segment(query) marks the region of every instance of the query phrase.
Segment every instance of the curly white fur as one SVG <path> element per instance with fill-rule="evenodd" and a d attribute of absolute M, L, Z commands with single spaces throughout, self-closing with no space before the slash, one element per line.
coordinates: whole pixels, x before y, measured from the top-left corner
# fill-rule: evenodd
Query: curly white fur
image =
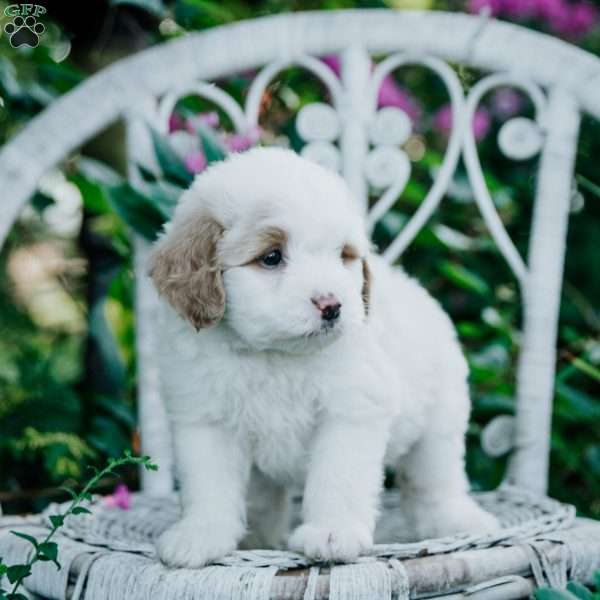
<path fill-rule="evenodd" d="M 181 233 L 198 219 L 212 218 L 222 233 L 210 258 L 225 291 L 225 317 L 214 325 L 197 330 L 166 301 L 160 326 L 163 388 L 172 426 L 183 511 L 182 520 L 162 535 L 156 546 L 163 561 L 174 566 L 199 567 L 243 545 L 278 547 L 287 541 L 289 490 L 298 483 L 304 485 L 303 524 L 289 536 L 289 546 L 312 557 L 334 561 L 351 561 L 372 545 L 384 464 L 394 465 L 403 492 L 405 513 L 415 539 L 497 527 L 497 522 L 470 498 L 464 468 L 464 440 L 470 408 L 466 365 L 449 318 L 419 284 L 371 253 L 363 222 L 342 179 L 286 150 L 258 149 L 231 158 L 208 169 L 183 196 L 174 217 L 157 245 L 153 269 L 171 247 L 182 253 Z M 270 270 L 244 252 L 267 227 L 285 232 L 284 263 Z M 332 293 L 341 303 L 341 315 L 326 328 L 312 298 Z M 363 259 L 372 273 L 368 317 L 363 304 Z M 357 255 L 342 261 L 341 252 L 348 244 Z M 165 279 L 161 291 L 178 275 L 172 266 Z"/>

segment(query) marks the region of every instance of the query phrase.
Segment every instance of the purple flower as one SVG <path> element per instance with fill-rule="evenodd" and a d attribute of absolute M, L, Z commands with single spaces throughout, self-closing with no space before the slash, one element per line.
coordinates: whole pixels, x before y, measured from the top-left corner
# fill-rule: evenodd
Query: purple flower
<path fill-rule="evenodd" d="M 405 112 L 411 119 L 414 123 L 418 119 L 421 113 L 421 109 L 410 94 L 405 89 L 398 85 L 394 78 L 388 74 L 383 80 L 378 93 L 378 107 L 386 107 L 390 106 L 398 108 Z"/>
<path fill-rule="evenodd" d="M 523 105 L 523 100 L 521 95 L 513 89 L 509 88 L 500 88 L 491 96 L 491 104 L 494 114 L 502 119 L 506 119 L 512 117 L 520 111 Z"/>
<path fill-rule="evenodd" d="M 434 128 L 444 135 L 449 135 L 452 128 L 452 109 L 450 105 L 444 105 L 435 113 L 433 123 Z M 476 140 L 480 140 L 486 136 L 491 126 L 491 119 L 487 110 L 481 108 L 476 111 L 473 120 L 473 130 Z"/>
<path fill-rule="evenodd" d="M 109 507 L 127 510 L 131 507 L 131 493 L 127 485 L 122 483 L 117 486 L 112 494 L 104 497 L 104 504 Z"/>
<path fill-rule="evenodd" d="M 588 33 L 598 22 L 598 9 L 590 3 L 586 2 L 581 2 L 571 6 L 569 34 L 574 37 L 580 37 Z"/>
<path fill-rule="evenodd" d="M 554 0 L 556 1 L 544 3 L 544 8 L 545 18 L 550 29 L 557 34 L 569 37 L 571 28 L 571 7 L 563 0 Z"/>
<path fill-rule="evenodd" d="M 510 18 L 520 20 L 526 20 L 535 17 L 538 12 L 538 0 L 501 0 L 499 11 L 501 14 Z"/>
<path fill-rule="evenodd" d="M 196 174 L 200 173 L 205 169 L 207 165 L 207 161 L 205 156 L 202 150 L 198 150 L 191 153 L 187 155 L 184 159 L 184 163 L 189 172 Z"/>

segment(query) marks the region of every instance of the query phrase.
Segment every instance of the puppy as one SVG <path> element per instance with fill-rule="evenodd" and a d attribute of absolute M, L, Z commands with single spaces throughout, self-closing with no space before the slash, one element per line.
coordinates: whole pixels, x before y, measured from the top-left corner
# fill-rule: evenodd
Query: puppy
<path fill-rule="evenodd" d="M 436 302 L 413 280 L 372 253 L 363 221 L 342 178 L 283 149 L 255 149 L 208 168 L 182 196 L 173 218 L 153 250 L 149 272 L 163 301 L 160 335 L 162 385 L 172 428 L 183 516 L 157 540 L 157 553 L 167 565 L 198 568 L 227 554 L 243 543 L 248 547 L 289 547 L 316 559 L 351 562 L 371 547 L 385 463 L 395 466 L 403 497 L 403 511 L 414 539 L 497 528 L 497 521 L 470 498 L 464 469 L 465 435 L 470 410 L 466 365 L 450 321 Z M 288 537 L 289 489 L 299 482 L 303 483 L 303 523 Z"/>

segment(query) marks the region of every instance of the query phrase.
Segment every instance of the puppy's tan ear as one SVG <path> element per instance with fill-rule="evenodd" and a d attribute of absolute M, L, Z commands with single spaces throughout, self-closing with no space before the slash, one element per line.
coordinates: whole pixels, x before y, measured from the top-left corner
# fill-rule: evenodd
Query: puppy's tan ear
<path fill-rule="evenodd" d="M 217 259 L 217 243 L 223 234 L 223 227 L 210 216 L 202 215 L 181 226 L 176 226 L 158 241 L 150 258 L 149 273 L 159 294 L 165 298 L 181 316 L 187 319 L 197 330 L 215 324 L 223 318 L 225 307 L 225 293 L 221 271 Z"/>
<path fill-rule="evenodd" d="M 362 259 L 363 286 L 362 287 L 362 297 L 365 315 L 366 318 L 369 314 L 370 304 L 370 292 L 372 277 L 370 269 L 368 263 L 366 259 Z"/>

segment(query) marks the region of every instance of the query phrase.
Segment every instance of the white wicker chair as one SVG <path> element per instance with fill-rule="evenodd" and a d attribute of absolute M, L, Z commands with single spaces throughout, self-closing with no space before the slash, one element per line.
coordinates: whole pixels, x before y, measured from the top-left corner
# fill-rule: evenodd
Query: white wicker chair
<path fill-rule="evenodd" d="M 516 598 L 528 596 L 537 582 L 563 585 L 567 575 L 586 582 L 600 565 L 600 526 L 588 521 L 574 521 L 574 511 L 545 498 L 555 362 L 555 343 L 573 168 L 581 112 L 600 118 L 600 60 L 557 39 L 494 20 L 460 14 L 368 10 L 299 14 L 263 18 L 186 36 L 122 60 L 89 79 L 46 109 L 0 152 L 0 170 L 4 209 L 0 215 L 0 244 L 36 187 L 41 176 L 112 121 L 124 116 L 128 125 L 128 147 L 132 163 L 152 160 L 145 119 L 164 126 L 177 99 L 191 92 L 207 97 L 225 110 L 240 133 L 257 123 L 261 93 L 278 72 L 290 65 L 300 65 L 322 80 L 330 92 L 333 108 L 319 105 L 305 112 L 300 133 L 308 143 L 304 151 L 315 159 L 340 169 L 366 213 L 368 185 L 374 183 L 386 190 L 370 212 L 368 222 L 373 223 L 389 209 L 407 182 L 406 159 L 399 147 L 406 138 L 406 117 L 396 109 L 377 111 L 377 89 L 386 74 L 406 63 L 423 64 L 442 78 L 451 99 L 454 123 L 442 167 L 415 215 L 384 253 L 390 261 L 395 261 L 438 207 L 462 154 L 477 203 L 493 237 L 520 285 L 524 305 L 523 338 L 518 373 L 516 420 L 495 428 L 509 433 L 513 451 L 504 486 L 498 494 L 481 498 L 504 515 L 508 528 L 501 536 L 465 536 L 410 545 L 382 544 L 367 558 L 355 565 L 311 569 L 301 556 L 277 552 L 239 552 L 215 566 L 198 571 L 168 571 L 152 558 L 151 526 L 176 517 L 172 496 L 171 453 L 153 349 L 157 341 L 153 324 L 156 298 L 143 270 L 146 242 L 136 239 L 137 341 L 139 371 L 139 410 L 143 450 L 162 466 L 158 473 L 143 473 L 144 496 L 138 499 L 138 515 L 125 525 L 104 511 L 104 523 L 83 518 L 60 540 L 63 570 L 57 573 L 52 565 L 38 564 L 27 583 L 31 591 L 50 598 L 172 598 L 397 598 L 445 595 L 449 598 Z M 484 180 L 470 123 L 484 93 L 499 85 L 515 86 L 530 96 L 536 110 L 536 121 L 519 119 L 505 125 L 501 149 L 513 160 L 541 153 L 528 260 L 521 258 L 499 219 Z M 259 68 L 244 107 L 207 82 L 239 72 Z M 26 552 L 26 544 L 6 532 L 16 524 L 37 531 L 44 523 L 5 518 L 0 524 L 0 555 L 10 562 Z M 449 62 L 472 66 L 490 73 L 465 94 Z M 343 64 L 339 80 L 316 57 L 339 52 Z M 371 54 L 388 55 L 371 73 Z M 393 494 L 384 500 L 392 509 L 396 500 Z"/>

